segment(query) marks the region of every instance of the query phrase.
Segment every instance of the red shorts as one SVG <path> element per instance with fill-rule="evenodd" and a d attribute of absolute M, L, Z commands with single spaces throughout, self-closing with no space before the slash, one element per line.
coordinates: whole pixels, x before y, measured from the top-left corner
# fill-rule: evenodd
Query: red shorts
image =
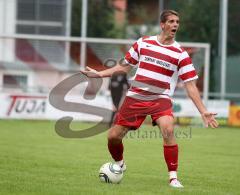
<path fill-rule="evenodd" d="M 114 123 L 115 124 L 124 126 L 129 127 L 129 128 L 134 130 L 139 128 L 145 119 L 147 115 L 151 115 L 153 125 L 156 125 L 155 121 L 159 118 L 159 117 L 168 115 L 173 117 L 172 103 L 170 99 L 164 98 L 162 98 L 155 100 L 148 101 L 135 99 L 127 96 L 126 97 L 122 105 L 116 115 L 116 117 Z"/>

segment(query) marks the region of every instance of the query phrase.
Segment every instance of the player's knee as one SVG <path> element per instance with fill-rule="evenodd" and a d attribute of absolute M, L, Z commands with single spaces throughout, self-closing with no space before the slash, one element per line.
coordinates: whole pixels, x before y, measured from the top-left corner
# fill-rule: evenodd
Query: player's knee
<path fill-rule="evenodd" d="M 174 138 L 174 129 L 170 124 L 169 126 L 167 125 L 162 127 L 161 128 L 162 134 L 164 139 L 172 139 L 173 136 Z"/>
<path fill-rule="evenodd" d="M 162 131 L 163 141 L 164 139 L 164 144 L 168 145 L 172 145 L 177 143 L 176 142 L 174 134 L 174 129 L 171 127 L 165 127 Z"/>
<path fill-rule="evenodd" d="M 122 138 L 118 133 L 114 132 L 109 132 L 108 137 L 108 142 L 115 143 L 116 144 L 122 142 Z"/>

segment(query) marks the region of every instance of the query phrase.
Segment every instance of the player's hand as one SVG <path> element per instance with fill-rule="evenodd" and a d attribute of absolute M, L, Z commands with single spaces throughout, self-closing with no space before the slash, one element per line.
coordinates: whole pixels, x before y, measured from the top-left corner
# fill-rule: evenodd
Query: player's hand
<path fill-rule="evenodd" d="M 100 78 L 101 76 L 98 71 L 95 70 L 89 67 L 86 67 L 86 70 L 81 70 L 80 72 L 87 76 L 87 77 L 94 78 Z"/>
<path fill-rule="evenodd" d="M 205 112 L 201 115 L 206 127 L 216 128 L 218 127 L 218 123 L 216 119 L 215 120 L 215 115 L 216 117 L 217 113 L 209 112 Z"/>

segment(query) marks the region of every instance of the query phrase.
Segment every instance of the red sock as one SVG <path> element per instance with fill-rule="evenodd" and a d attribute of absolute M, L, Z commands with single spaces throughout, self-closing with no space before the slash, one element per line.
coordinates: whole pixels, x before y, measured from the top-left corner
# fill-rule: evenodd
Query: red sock
<path fill-rule="evenodd" d="M 164 156 L 168 169 L 168 171 L 177 171 L 178 165 L 178 146 L 177 144 L 175 145 L 170 145 L 172 146 L 164 145 Z"/>
<path fill-rule="evenodd" d="M 112 157 L 115 161 L 119 161 L 123 160 L 123 153 L 124 147 L 122 142 L 118 143 L 112 143 L 108 141 L 108 149 Z"/>

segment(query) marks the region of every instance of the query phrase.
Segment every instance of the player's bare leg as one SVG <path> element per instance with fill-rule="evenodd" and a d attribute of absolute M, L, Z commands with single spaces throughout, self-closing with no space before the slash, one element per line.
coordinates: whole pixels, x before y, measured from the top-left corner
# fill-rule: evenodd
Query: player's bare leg
<path fill-rule="evenodd" d="M 164 145 L 169 145 L 169 146 L 173 145 L 177 145 L 176 140 L 174 136 L 174 120 L 172 116 L 163 116 L 159 118 L 156 121 L 157 124 L 161 131 L 163 137 L 163 141 Z"/>
<path fill-rule="evenodd" d="M 177 178 L 178 158 L 178 147 L 174 134 L 174 120 L 172 116 L 163 116 L 156 120 L 156 122 L 161 131 L 163 137 L 164 157 L 168 168 L 169 174 L 169 176 L 170 186 L 179 188 L 183 187 Z"/>
<path fill-rule="evenodd" d="M 108 134 L 108 148 L 110 153 L 112 157 L 119 166 L 123 168 L 122 169 L 124 172 L 126 169 L 126 165 L 124 162 L 123 157 L 123 153 L 124 147 L 122 141 L 122 140 L 128 131 L 129 129 L 126 127 L 119 125 L 115 125 L 109 129 Z"/>

